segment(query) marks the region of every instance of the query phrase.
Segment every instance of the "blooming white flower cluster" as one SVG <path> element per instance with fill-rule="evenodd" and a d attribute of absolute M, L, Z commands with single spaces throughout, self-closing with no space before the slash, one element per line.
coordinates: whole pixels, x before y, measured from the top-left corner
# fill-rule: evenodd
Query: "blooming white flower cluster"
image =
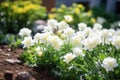
<path fill-rule="evenodd" d="M 93 28 L 87 27 L 88 26 L 84 23 L 79 23 L 78 26 L 78 31 L 76 31 L 73 29 L 64 21 L 59 22 L 53 19 L 50 20 L 49 19 L 47 25 L 44 30 L 43 33 L 37 33 L 35 34 L 33 40 L 31 36 L 30 38 L 31 30 L 24 28 L 20 30 L 19 35 L 23 36 L 27 36 L 29 37 L 25 37 L 23 41 L 22 40 L 22 44 L 24 44 L 24 48 L 29 47 L 35 44 L 36 43 L 42 43 L 47 45 L 51 45 L 54 49 L 59 51 L 61 48 L 63 44 L 68 43 L 72 45 L 72 49 L 71 52 L 70 52 L 65 55 L 64 56 L 64 60 L 67 64 L 68 63 L 73 59 L 78 56 L 84 57 L 86 55 L 83 52 L 83 50 L 87 50 L 91 51 L 100 44 L 104 44 L 103 45 L 107 44 L 111 44 L 117 48 L 118 49 L 120 49 L 120 30 L 114 31 L 116 30 L 110 29 L 102 29 L 102 25 L 95 23 Z M 113 68 L 117 66 L 115 59 L 108 57 L 103 62 L 102 66 L 108 71 L 112 70 Z M 42 51 L 38 48 L 36 48 L 36 52 L 39 53 L 40 57 L 42 55 Z M 72 19 L 67 16 L 66 16 L 64 16 L 69 18 L 65 18 L 70 20 Z M 58 34 L 57 36 L 57 32 L 60 32 L 59 36 Z M 56 32 L 53 31 L 57 30 L 56 31 Z"/>

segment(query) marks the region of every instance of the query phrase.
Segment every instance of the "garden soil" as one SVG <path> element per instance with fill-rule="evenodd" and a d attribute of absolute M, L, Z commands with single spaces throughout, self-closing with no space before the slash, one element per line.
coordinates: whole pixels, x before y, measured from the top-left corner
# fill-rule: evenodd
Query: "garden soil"
<path fill-rule="evenodd" d="M 9 46 L 3 45 L 1 46 L 0 47 L 0 80 L 58 80 L 58 79 L 51 77 L 53 76 L 49 74 L 49 71 L 45 70 L 38 69 L 29 67 L 22 62 L 19 62 L 19 61 L 19 57 L 23 50 L 21 48 L 17 49 L 13 49 L 13 50 L 8 47 Z M 17 62 L 12 61 L 14 62 L 12 62 L 7 60 L 18 60 Z"/>

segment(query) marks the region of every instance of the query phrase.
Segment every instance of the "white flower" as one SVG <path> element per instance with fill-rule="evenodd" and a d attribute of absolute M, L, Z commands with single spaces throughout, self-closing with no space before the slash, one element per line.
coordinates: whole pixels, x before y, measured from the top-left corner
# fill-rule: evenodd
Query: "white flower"
<path fill-rule="evenodd" d="M 34 37 L 35 41 L 35 42 L 39 42 L 41 39 L 41 34 L 40 33 L 36 33 Z"/>
<path fill-rule="evenodd" d="M 53 19 L 49 19 L 47 22 L 47 26 L 51 27 L 53 29 L 57 29 L 57 20 Z"/>
<path fill-rule="evenodd" d="M 113 71 L 114 69 L 113 68 L 118 66 L 117 62 L 115 58 L 108 57 L 104 59 L 102 64 L 101 65 L 102 67 L 106 69 L 107 73 L 109 71 Z"/>
<path fill-rule="evenodd" d="M 64 60 L 67 64 L 68 63 L 76 57 L 76 55 L 71 53 L 66 53 L 68 54 L 64 55 Z"/>
<path fill-rule="evenodd" d="M 72 49 L 73 53 L 74 54 L 78 56 L 80 55 L 80 56 L 84 57 L 85 55 L 82 50 L 81 48 L 77 47 L 76 47 Z"/>
<path fill-rule="evenodd" d="M 97 47 L 97 45 L 101 43 L 101 38 L 96 36 L 92 37 L 90 37 L 86 39 L 83 41 L 83 46 L 84 44 L 85 49 L 90 50 L 90 51 L 94 49 L 93 48 Z"/>
<path fill-rule="evenodd" d="M 81 47 L 82 46 L 81 41 L 82 43 L 82 36 L 76 35 L 75 37 L 74 35 L 71 39 L 71 42 L 73 46 L 77 46 Z"/>
<path fill-rule="evenodd" d="M 102 24 L 107 21 L 104 19 L 106 18 L 100 17 L 98 17 L 97 20 L 98 23 Z"/>
<path fill-rule="evenodd" d="M 43 33 L 44 32 L 48 32 L 53 33 L 54 29 L 51 27 L 48 26 L 44 27 Z"/>
<path fill-rule="evenodd" d="M 30 36 L 30 35 L 32 31 L 30 29 L 26 28 L 22 28 L 19 33 L 20 36 Z"/>
<path fill-rule="evenodd" d="M 99 30 L 103 29 L 102 28 L 102 25 L 98 23 L 95 23 L 93 29 L 94 31 Z"/>
<path fill-rule="evenodd" d="M 22 42 L 23 45 L 24 43 L 24 47 L 22 48 L 24 48 L 34 45 L 34 41 L 33 41 L 31 36 L 27 37 L 26 36 Z"/>
<path fill-rule="evenodd" d="M 111 42 L 118 50 L 120 47 L 120 36 L 113 36 L 112 38 L 112 42 Z"/>
<path fill-rule="evenodd" d="M 69 25 L 64 21 L 62 21 L 58 23 L 58 26 L 59 30 L 63 30 L 69 27 Z"/>
<path fill-rule="evenodd" d="M 93 32 L 93 30 L 89 27 L 88 27 L 83 30 L 84 36 L 88 36 L 89 34 Z"/>
<path fill-rule="evenodd" d="M 64 28 L 63 35 L 68 38 L 72 37 L 75 33 L 75 30 L 71 28 L 66 28 L 65 30 Z"/>
<path fill-rule="evenodd" d="M 106 29 L 104 29 L 100 32 L 102 33 L 100 34 L 103 41 L 102 40 L 103 45 L 104 43 L 109 44 L 110 44 L 110 42 L 112 38 L 113 34 L 110 30 Z"/>
<path fill-rule="evenodd" d="M 47 43 L 47 38 L 52 34 L 48 32 L 44 33 L 42 33 L 41 36 L 41 42 L 43 43 Z"/>
<path fill-rule="evenodd" d="M 119 29 L 115 32 L 115 36 L 116 35 L 120 36 L 120 29 Z"/>
<path fill-rule="evenodd" d="M 68 15 L 65 15 L 64 17 L 65 21 L 69 22 L 73 21 L 73 20 L 72 16 Z"/>
<path fill-rule="evenodd" d="M 57 36 L 49 36 L 47 39 L 47 43 L 53 46 L 55 48 L 53 49 L 59 50 L 60 49 L 62 44 L 63 44 L 63 41 Z"/>
<path fill-rule="evenodd" d="M 78 27 L 79 30 L 83 30 L 88 27 L 87 26 L 85 23 L 84 23 L 80 23 L 79 22 Z"/>

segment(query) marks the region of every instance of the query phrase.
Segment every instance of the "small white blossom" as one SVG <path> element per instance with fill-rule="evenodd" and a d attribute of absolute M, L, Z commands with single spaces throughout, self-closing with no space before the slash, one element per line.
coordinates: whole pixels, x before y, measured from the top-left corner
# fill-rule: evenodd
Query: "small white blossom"
<path fill-rule="evenodd" d="M 120 36 L 113 36 L 112 38 L 112 42 L 111 42 L 118 50 L 120 47 Z"/>
<path fill-rule="evenodd" d="M 26 36 L 22 42 L 23 45 L 24 43 L 24 47 L 23 48 L 29 47 L 33 45 L 34 45 L 34 41 L 33 41 L 31 36 L 27 37 Z"/>
<path fill-rule="evenodd" d="M 68 54 L 64 55 L 64 60 L 67 64 L 68 63 L 76 57 L 76 55 L 72 53 L 66 53 Z"/>
<path fill-rule="evenodd" d="M 109 57 L 108 57 L 104 59 L 102 64 L 101 65 L 102 67 L 106 69 L 107 73 L 109 71 L 113 71 L 114 69 L 113 68 L 118 66 L 118 64 L 115 58 Z"/>
<path fill-rule="evenodd" d="M 35 42 L 39 42 L 41 39 L 41 34 L 40 33 L 36 33 L 34 37 Z"/>
<path fill-rule="evenodd" d="M 80 23 L 79 22 L 78 27 L 79 30 L 83 30 L 88 27 L 87 26 L 85 23 L 84 23 Z"/>
<path fill-rule="evenodd" d="M 53 29 L 57 29 L 57 23 L 58 25 L 57 20 L 53 19 L 49 19 L 47 22 L 47 26 L 52 28 Z"/>
<path fill-rule="evenodd" d="M 63 30 L 69 27 L 69 25 L 64 21 L 62 21 L 58 23 L 58 26 L 59 30 Z"/>
<path fill-rule="evenodd" d="M 69 38 L 73 36 L 74 36 L 75 32 L 75 30 L 71 28 L 66 28 L 65 30 L 64 28 L 63 35 L 68 38 Z"/>
<path fill-rule="evenodd" d="M 101 43 L 101 38 L 96 36 L 94 37 L 90 37 L 86 39 L 83 41 L 83 46 L 84 44 L 85 49 L 90 50 L 90 51 L 94 49 L 93 48 L 97 47 L 97 45 Z"/>
<path fill-rule="evenodd" d="M 85 55 L 82 50 L 81 48 L 77 47 L 76 47 L 72 49 L 73 53 L 74 54 L 78 56 L 80 56 L 84 57 Z"/>
<path fill-rule="evenodd" d="M 47 43 L 53 46 L 55 48 L 53 49 L 59 50 L 61 47 L 63 43 L 63 41 L 57 36 L 49 36 L 47 39 Z"/>
<path fill-rule="evenodd" d="M 99 30 L 103 29 L 102 28 L 102 25 L 98 23 L 95 23 L 93 29 L 94 31 Z"/>
<path fill-rule="evenodd" d="M 90 36 L 88 35 L 94 31 L 89 27 L 88 27 L 83 30 L 84 36 Z"/>
<path fill-rule="evenodd" d="M 44 32 L 48 32 L 53 33 L 54 29 L 52 27 L 48 26 L 44 27 L 43 33 Z"/>
<path fill-rule="evenodd" d="M 81 47 L 82 46 L 81 41 L 82 43 L 82 36 L 76 35 L 77 36 L 73 36 L 71 39 L 71 43 L 73 46 L 77 46 Z"/>
<path fill-rule="evenodd" d="M 41 36 L 41 42 L 43 43 L 47 43 L 47 38 L 52 34 L 48 32 L 44 33 L 42 33 Z"/>
<path fill-rule="evenodd" d="M 102 24 L 107 21 L 106 20 L 106 19 L 102 17 L 98 17 L 97 20 L 98 23 Z"/>
<path fill-rule="evenodd" d="M 24 36 L 30 36 L 30 35 L 32 31 L 30 29 L 26 28 L 22 28 L 19 33 L 19 35 L 23 37 Z"/>
<path fill-rule="evenodd" d="M 40 47 L 38 47 L 35 49 L 38 55 L 38 56 L 42 56 L 43 52 L 42 54 L 42 51 Z"/>
<path fill-rule="evenodd" d="M 65 21 L 69 22 L 73 21 L 73 20 L 72 16 L 68 15 L 65 15 L 64 17 Z"/>
<path fill-rule="evenodd" d="M 112 38 L 113 35 L 111 31 L 107 29 L 103 29 L 101 32 L 101 34 L 100 34 L 103 41 L 102 40 L 103 45 L 104 43 L 109 44 L 110 44 L 110 42 Z"/>

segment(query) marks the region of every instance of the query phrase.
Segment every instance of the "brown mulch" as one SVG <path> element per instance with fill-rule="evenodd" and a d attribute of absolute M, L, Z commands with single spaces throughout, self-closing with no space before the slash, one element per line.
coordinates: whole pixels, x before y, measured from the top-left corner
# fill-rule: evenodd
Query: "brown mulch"
<path fill-rule="evenodd" d="M 18 59 L 20 54 L 21 54 L 23 50 L 19 48 L 20 49 L 16 49 L 12 50 L 7 46 L 5 45 L 1 45 L 0 48 L 0 80 L 59 80 L 55 78 L 51 76 L 50 76 L 49 72 L 46 70 L 37 69 L 28 67 L 28 66 L 23 64 L 22 62 L 20 63 L 15 63 L 13 64 L 6 61 L 6 59 Z M 18 78 L 20 79 L 15 78 L 17 77 L 23 73 L 23 74 L 26 73 L 25 75 L 27 76 L 26 79 L 21 78 L 22 79 Z M 25 78 L 25 76 L 21 76 L 23 77 Z"/>

